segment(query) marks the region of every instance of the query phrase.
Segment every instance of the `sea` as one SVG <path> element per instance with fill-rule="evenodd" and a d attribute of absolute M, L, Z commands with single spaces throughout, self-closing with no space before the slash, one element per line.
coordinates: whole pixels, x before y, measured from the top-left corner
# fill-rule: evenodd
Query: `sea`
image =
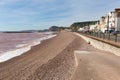
<path fill-rule="evenodd" d="M 51 38 L 57 36 L 52 34 L 55 32 L 39 32 L 41 33 L 36 32 L 34 33 L 0 33 L 0 63 L 8 60 L 14 57 L 19 56 L 28 51 L 32 48 L 30 47 L 37 45 L 41 43 L 41 41 Z"/>

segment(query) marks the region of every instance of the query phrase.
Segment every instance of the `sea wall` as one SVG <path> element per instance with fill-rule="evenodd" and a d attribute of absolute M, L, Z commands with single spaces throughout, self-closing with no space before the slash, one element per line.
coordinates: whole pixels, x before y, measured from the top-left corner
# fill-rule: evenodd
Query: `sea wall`
<path fill-rule="evenodd" d="M 115 55 L 120 56 L 120 48 L 110 44 L 104 42 L 99 40 L 97 40 L 93 38 L 88 37 L 77 33 L 74 33 L 77 35 L 81 37 L 82 38 L 91 45 L 98 49 L 106 51 L 108 51 L 115 54 Z"/>

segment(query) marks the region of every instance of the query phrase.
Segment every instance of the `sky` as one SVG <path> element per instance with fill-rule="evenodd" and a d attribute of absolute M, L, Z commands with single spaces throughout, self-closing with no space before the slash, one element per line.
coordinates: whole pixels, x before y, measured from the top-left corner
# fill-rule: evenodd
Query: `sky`
<path fill-rule="evenodd" d="M 114 11 L 115 8 L 120 8 L 120 0 L 0 0 L 0 31 L 12 31 L 27 30 L 31 30 L 46 29 L 54 25 L 61 26 L 67 26 L 67 27 L 71 25 L 72 23 L 77 22 L 85 21 L 98 20 L 101 18 L 99 17 L 106 15 L 108 12 L 113 11 Z"/>

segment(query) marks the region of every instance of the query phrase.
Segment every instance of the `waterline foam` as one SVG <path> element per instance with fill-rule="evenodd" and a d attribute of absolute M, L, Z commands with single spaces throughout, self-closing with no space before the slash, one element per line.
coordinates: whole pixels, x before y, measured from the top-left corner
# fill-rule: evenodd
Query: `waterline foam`
<path fill-rule="evenodd" d="M 19 56 L 28 51 L 31 50 L 31 47 L 35 46 L 41 43 L 41 41 L 55 37 L 57 35 L 50 35 L 43 37 L 33 41 L 34 42 L 27 44 L 29 45 L 25 44 L 22 44 L 15 47 L 18 47 L 18 49 L 12 50 L 1 54 L 3 55 L 0 55 L 0 62 L 4 62 L 14 57 Z"/>

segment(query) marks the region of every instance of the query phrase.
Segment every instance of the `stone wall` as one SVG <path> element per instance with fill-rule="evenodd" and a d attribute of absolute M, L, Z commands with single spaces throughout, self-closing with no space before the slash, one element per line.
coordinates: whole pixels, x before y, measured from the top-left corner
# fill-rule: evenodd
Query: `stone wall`
<path fill-rule="evenodd" d="M 115 55 L 120 56 L 120 48 L 114 46 L 104 42 L 96 40 L 97 39 L 93 39 L 89 37 L 76 33 L 74 33 L 84 39 L 85 41 L 89 43 L 96 48 L 101 50 L 108 51 L 115 54 Z"/>

